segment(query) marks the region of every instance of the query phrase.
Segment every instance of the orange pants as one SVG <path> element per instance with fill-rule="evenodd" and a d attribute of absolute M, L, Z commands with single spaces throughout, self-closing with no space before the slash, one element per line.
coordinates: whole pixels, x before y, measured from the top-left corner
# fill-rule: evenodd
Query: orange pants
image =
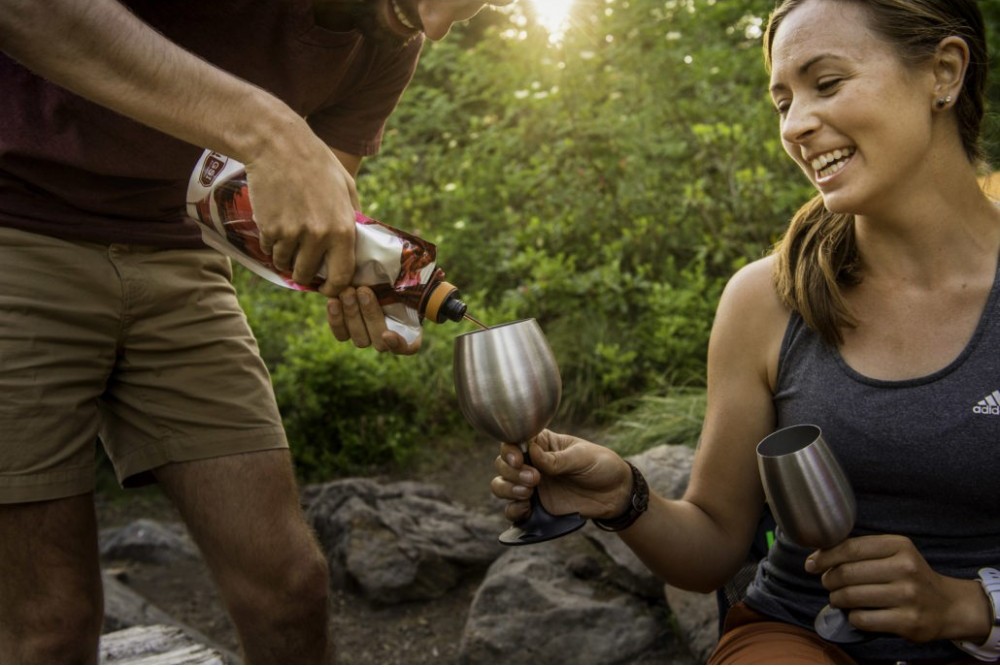
<path fill-rule="evenodd" d="M 856 664 L 840 647 L 822 640 L 815 632 L 786 623 L 777 621 L 754 611 L 742 603 L 731 608 L 726 617 L 723 633 L 716 648 L 708 660 L 708 664 Z"/>

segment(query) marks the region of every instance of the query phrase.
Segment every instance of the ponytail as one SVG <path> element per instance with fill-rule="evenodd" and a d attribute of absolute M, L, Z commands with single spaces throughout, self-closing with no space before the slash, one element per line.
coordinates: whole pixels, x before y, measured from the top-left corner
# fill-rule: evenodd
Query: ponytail
<path fill-rule="evenodd" d="M 842 288 L 859 284 L 861 280 L 853 215 L 831 213 L 825 207 L 821 196 L 817 195 L 797 211 L 782 239 L 777 243 L 772 252 L 776 257 L 774 280 L 777 293 L 786 306 L 799 314 L 807 325 L 818 333 L 830 346 L 843 343 L 842 329 L 856 327 L 857 321 L 850 312 L 842 293 Z"/>

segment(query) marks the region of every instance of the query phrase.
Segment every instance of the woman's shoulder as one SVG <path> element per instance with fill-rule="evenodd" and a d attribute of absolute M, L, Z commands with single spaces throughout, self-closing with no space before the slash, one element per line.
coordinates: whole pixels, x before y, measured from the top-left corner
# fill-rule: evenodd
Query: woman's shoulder
<path fill-rule="evenodd" d="M 720 308 L 725 307 L 749 314 L 754 313 L 767 317 L 780 316 L 782 320 L 787 319 L 790 310 L 781 301 L 775 288 L 774 273 L 777 259 L 773 254 L 745 265 L 729 279 L 720 302 Z"/>
<path fill-rule="evenodd" d="M 710 351 L 714 351 L 714 357 L 728 364 L 748 363 L 755 368 L 773 389 L 781 343 L 789 320 L 790 309 L 782 303 L 775 288 L 774 279 L 775 257 L 768 256 L 745 266 L 735 273 L 729 281 L 720 300 L 713 329 L 713 341 L 710 345 Z"/>

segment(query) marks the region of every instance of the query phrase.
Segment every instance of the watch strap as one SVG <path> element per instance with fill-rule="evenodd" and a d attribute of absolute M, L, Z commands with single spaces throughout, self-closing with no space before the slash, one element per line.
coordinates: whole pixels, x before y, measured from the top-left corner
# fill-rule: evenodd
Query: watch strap
<path fill-rule="evenodd" d="M 1000 657 L 1000 570 L 993 568 L 983 568 L 978 571 L 978 579 L 989 602 L 992 615 L 991 630 L 985 642 L 981 646 L 969 641 L 955 641 L 956 645 L 965 652 L 980 660 L 991 662 L 996 662 Z"/>
<path fill-rule="evenodd" d="M 624 512 L 618 516 L 611 519 L 593 519 L 594 524 L 599 528 L 606 531 L 617 532 L 629 527 L 648 509 L 649 495 L 648 484 L 639 470 L 630 462 L 626 461 L 631 470 L 632 480 L 632 487 L 628 504 Z"/>

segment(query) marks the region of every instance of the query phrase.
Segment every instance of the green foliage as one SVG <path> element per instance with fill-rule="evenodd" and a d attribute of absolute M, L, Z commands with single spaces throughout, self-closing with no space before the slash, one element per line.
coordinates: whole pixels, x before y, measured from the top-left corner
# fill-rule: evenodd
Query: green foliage
<path fill-rule="evenodd" d="M 562 422 L 614 420 L 630 405 L 641 411 L 629 420 L 676 421 L 681 429 L 654 435 L 657 440 L 692 442 L 697 432 L 697 388 L 704 383 L 706 345 L 718 297 L 732 271 L 766 253 L 812 189 L 781 149 L 760 52 L 760 31 L 773 0 L 577 0 L 564 42 L 553 45 L 520 2 L 505 11 L 487 11 L 440 42 L 428 43 L 414 80 L 387 126 L 383 154 L 365 163 L 358 184 L 365 213 L 437 243 L 439 262 L 463 292 L 473 314 L 490 324 L 533 316 L 541 323 L 559 360 L 563 381 Z M 451 384 L 451 340 L 460 327 L 429 325 L 423 350 L 414 358 L 394 359 L 335 342 L 325 328 L 322 297 L 287 292 L 240 276 L 243 301 L 270 368 L 289 432 L 305 475 L 322 476 L 385 463 L 404 464 L 412 450 L 459 424 Z M 1000 37 L 997 3 L 980 3 L 993 27 L 994 45 Z M 647 442 L 635 429 L 625 429 L 636 442 Z M 670 386 L 691 387 L 691 395 L 670 390 Z M 990 91 L 994 110 L 998 100 L 996 81 Z"/>
<path fill-rule="evenodd" d="M 581 2 L 563 44 L 554 47 L 538 27 L 494 24 L 483 40 L 465 49 L 448 40 L 428 46 L 416 79 L 390 123 L 384 155 L 369 164 L 359 184 L 369 212 L 434 237 L 452 281 L 485 295 L 473 308 L 502 305 L 520 317 L 537 317 L 554 344 L 564 378 L 563 417 L 580 419 L 621 397 L 645 391 L 667 377 L 703 380 L 705 346 L 719 290 L 735 267 L 764 253 L 808 191 L 808 185 L 783 155 L 770 109 L 757 38 L 752 32 L 770 3 L 667 2 L 648 0 Z"/>
<path fill-rule="evenodd" d="M 623 456 L 629 456 L 661 444 L 682 444 L 694 447 L 697 443 L 705 413 L 706 397 L 704 389 L 676 388 L 664 394 L 656 393 L 646 394 L 617 407 L 618 414 L 622 415 L 605 434 L 607 445 Z"/>
<path fill-rule="evenodd" d="M 325 321 L 325 298 L 317 294 L 295 292 L 274 286 L 236 265 L 233 279 L 240 292 L 240 299 L 257 336 L 261 352 L 272 373 L 272 382 L 301 479 L 310 482 L 406 465 L 420 448 L 464 426 L 457 412 L 451 375 L 453 335 L 474 328 L 471 324 L 426 325 L 419 354 L 411 357 L 395 357 L 357 348 L 334 340 Z M 482 315 L 502 322 L 512 318 L 512 313 L 486 310 Z"/>
<path fill-rule="evenodd" d="M 994 169 L 1000 169 L 1000 75 L 995 63 L 1000 62 L 1000 3 L 995 0 L 981 0 L 979 4 L 986 24 L 991 63 L 989 70 L 990 79 L 988 83 L 987 102 L 987 114 L 984 125 L 983 134 L 987 159 Z"/>
<path fill-rule="evenodd" d="M 323 325 L 308 323 L 299 337 L 289 340 L 285 363 L 279 365 L 274 374 L 274 384 L 287 430 L 300 471 L 306 479 L 330 471 L 351 472 L 354 468 L 405 460 L 413 442 L 419 442 L 427 413 L 423 411 L 421 389 L 413 373 L 399 367 L 399 360 L 370 354 L 356 353 L 344 346 L 331 344 L 329 333 Z"/>

